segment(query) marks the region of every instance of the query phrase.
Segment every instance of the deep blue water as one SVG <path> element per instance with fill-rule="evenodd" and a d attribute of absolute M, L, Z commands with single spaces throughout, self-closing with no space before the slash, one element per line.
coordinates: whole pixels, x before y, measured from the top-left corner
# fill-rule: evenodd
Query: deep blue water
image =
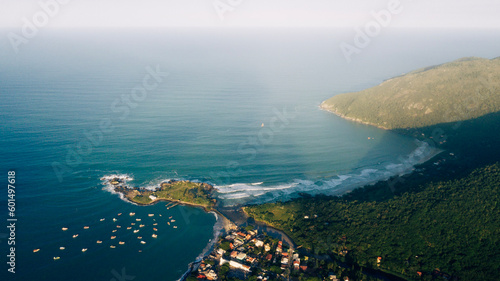
<path fill-rule="evenodd" d="M 185 179 L 209 182 L 217 186 L 220 198 L 227 205 L 294 198 L 298 192 L 340 194 L 360 185 L 411 169 L 412 163 L 407 156 L 428 152 L 414 140 L 375 128 L 344 120 L 317 108 L 322 101 L 336 94 L 359 90 L 376 85 L 385 79 L 425 66 L 442 63 L 467 56 L 497 57 L 500 41 L 495 31 L 442 31 L 392 30 L 377 38 L 348 64 L 337 45 L 355 35 L 348 31 L 323 30 L 143 31 L 45 31 L 32 39 L 16 55 L 5 41 L 0 46 L 0 140 L 1 170 L 6 184 L 8 170 L 16 170 L 17 236 L 17 280 L 112 280 L 122 271 L 138 280 L 176 280 L 185 272 L 187 265 L 199 255 L 212 237 L 215 217 L 198 209 L 178 206 L 168 211 L 163 204 L 147 207 L 133 206 L 103 189 L 100 178 L 112 174 L 126 174 L 134 178 L 133 185 L 143 186 L 154 185 L 166 179 Z M 159 84 L 148 90 L 144 99 L 132 99 L 130 90 L 142 85 L 150 67 L 170 74 L 147 82 Z M 146 225 L 136 235 L 125 228 L 133 223 Z M 0 236 L 3 262 L 7 253 L 5 236 Z M 111 123 L 111 129 L 102 131 L 101 122 Z M 158 239 L 151 238 L 153 227 L 158 228 Z M 0 199 L 3 207 L 7 205 L 5 196 Z M 170 215 L 177 221 L 169 226 Z M 6 218 L 6 208 L 2 207 L 2 217 Z M 139 234 L 147 244 L 140 244 Z M 123 226 L 113 233 L 117 225 Z"/>

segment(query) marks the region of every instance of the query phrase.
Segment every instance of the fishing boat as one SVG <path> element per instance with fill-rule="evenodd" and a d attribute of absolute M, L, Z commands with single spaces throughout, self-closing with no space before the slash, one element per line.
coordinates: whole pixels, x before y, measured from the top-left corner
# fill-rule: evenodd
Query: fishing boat
<path fill-rule="evenodd" d="M 142 220 L 140 219 L 136 219 L 137 222 L 138 220 L 138 222 Z"/>
<path fill-rule="evenodd" d="M 121 241 L 120 240 L 119 245 L 124 245 L 126 243 Z"/>
<path fill-rule="evenodd" d="M 170 224 L 170 222 L 166 222 L 168 223 L 169 226 Z"/>
<path fill-rule="evenodd" d="M 132 212 L 128 214 L 131 216 L 134 216 L 135 214 L 136 213 Z"/>
<path fill-rule="evenodd" d="M 98 244 L 102 244 L 102 241 L 98 240 L 97 243 Z"/>
<path fill-rule="evenodd" d="M 53 259 L 55 260 L 59 260 L 61 258 L 59 257 L 54 257 Z"/>
<path fill-rule="evenodd" d="M 76 238 L 80 235 L 76 234 L 72 236 L 74 237 L 72 238 Z"/>
<path fill-rule="evenodd" d="M 157 226 L 158 224 L 159 223 L 154 223 L 153 226 Z"/>
<path fill-rule="evenodd" d="M 172 227 L 175 229 L 177 229 L 177 226 Z"/>
<path fill-rule="evenodd" d="M 134 230 L 134 233 L 138 233 L 140 231 L 138 230 Z"/>
<path fill-rule="evenodd" d="M 149 217 L 153 217 L 155 215 L 153 214 L 148 214 Z"/>
<path fill-rule="evenodd" d="M 84 229 L 89 229 L 89 226 L 84 226 Z"/>
<path fill-rule="evenodd" d="M 109 247 L 113 249 L 117 247 L 113 245 L 111 245 L 111 246 Z"/>
<path fill-rule="evenodd" d="M 113 218 L 113 222 L 116 222 L 118 220 L 115 218 Z"/>
<path fill-rule="evenodd" d="M 116 236 L 111 236 L 111 239 L 116 239 Z"/>
<path fill-rule="evenodd" d="M 116 229 L 111 232 L 114 233 L 118 231 Z"/>
<path fill-rule="evenodd" d="M 82 251 L 82 252 L 86 252 L 88 249 L 87 248 L 83 248 Z"/>
<path fill-rule="evenodd" d="M 142 224 L 138 226 L 141 228 L 143 227 L 146 226 Z"/>
<path fill-rule="evenodd" d="M 157 235 L 155 234 L 152 235 L 153 238 L 157 238 Z"/>
<path fill-rule="evenodd" d="M 141 241 L 141 244 L 146 244 L 146 242 L 145 241 Z"/>
<path fill-rule="evenodd" d="M 65 250 L 65 247 L 61 247 L 58 249 L 62 250 Z"/>
<path fill-rule="evenodd" d="M 127 227 L 127 231 L 128 230 L 132 229 L 132 227 Z"/>
<path fill-rule="evenodd" d="M 118 216 L 121 216 L 122 214 L 123 213 L 118 213 Z"/>
<path fill-rule="evenodd" d="M 154 231 L 159 231 L 155 228 L 153 228 Z"/>
<path fill-rule="evenodd" d="M 34 248 L 33 253 L 36 253 L 40 251 L 40 249 L 35 249 Z"/>
<path fill-rule="evenodd" d="M 101 218 L 100 220 L 101 222 L 105 220 L 105 218 Z"/>
<path fill-rule="evenodd" d="M 121 228 L 121 226 L 119 225 L 117 225 L 116 228 Z"/>
<path fill-rule="evenodd" d="M 177 221 L 172 219 L 171 221 L 172 223 Z"/>
<path fill-rule="evenodd" d="M 132 226 L 136 225 L 134 224 L 136 223 L 131 223 Z"/>
<path fill-rule="evenodd" d="M 67 231 L 69 229 L 65 227 L 64 228 L 63 226 L 62 231 Z"/>
<path fill-rule="evenodd" d="M 138 236 L 137 239 L 142 239 L 142 237 L 140 236 Z"/>

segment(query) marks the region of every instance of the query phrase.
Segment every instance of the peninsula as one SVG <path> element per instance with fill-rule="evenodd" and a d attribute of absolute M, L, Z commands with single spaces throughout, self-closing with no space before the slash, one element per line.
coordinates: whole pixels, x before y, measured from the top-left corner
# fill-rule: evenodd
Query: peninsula
<path fill-rule="evenodd" d="M 106 179 L 104 183 L 112 186 L 114 192 L 121 194 L 126 200 L 139 205 L 149 205 L 157 203 L 159 201 L 169 201 L 187 205 L 199 206 L 209 210 L 213 208 L 217 202 L 213 195 L 214 191 L 214 187 L 212 185 L 205 183 L 199 183 L 188 181 L 169 180 L 161 183 L 155 188 L 150 188 L 132 187 L 128 185 L 126 180 L 118 177 Z"/>

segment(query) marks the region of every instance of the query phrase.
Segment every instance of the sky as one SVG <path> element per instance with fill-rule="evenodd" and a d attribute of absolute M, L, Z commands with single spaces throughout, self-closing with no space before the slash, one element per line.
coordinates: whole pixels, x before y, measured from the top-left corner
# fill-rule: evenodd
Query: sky
<path fill-rule="evenodd" d="M 391 13 L 390 25 L 396 27 L 495 28 L 500 28 L 500 1 L 495 0 L 329 0 L 127 0 L 0 0 L 0 27 L 22 28 L 26 21 L 43 23 L 44 27 L 51 28 L 164 27 L 219 27 L 223 28 L 252 27 L 361 27 L 374 19 L 373 12 L 377 13 L 383 10 L 388 10 L 388 5 L 397 5 L 399 13 Z M 44 22 L 44 16 L 50 12 L 48 19 Z"/>

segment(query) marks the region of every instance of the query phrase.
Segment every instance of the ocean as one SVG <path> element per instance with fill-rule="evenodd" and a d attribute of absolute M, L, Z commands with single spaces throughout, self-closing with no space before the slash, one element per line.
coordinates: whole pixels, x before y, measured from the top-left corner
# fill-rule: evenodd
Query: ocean
<path fill-rule="evenodd" d="M 216 186 L 219 200 L 227 206 L 288 200 L 302 193 L 342 194 L 356 187 L 410 171 L 417 162 L 432 153 L 432 149 L 408 137 L 342 119 L 318 108 L 321 102 L 336 94 L 357 91 L 377 85 L 384 80 L 418 68 L 442 63 L 468 56 L 491 58 L 498 56 L 500 41 L 495 30 L 387 30 L 347 62 L 338 46 L 342 41 L 350 42 L 355 34 L 352 30 L 318 29 L 234 29 L 222 30 L 200 29 L 138 30 L 43 30 L 15 53 L 5 39 L 0 44 L 0 137 L 1 173 L 5 176 L 0 200 L 3 218 L 7 218 L 7 180 L 9 171 L 15 171 L 16 274 L 7 273 L 8 233 L 4 226 L 0 232 L 3 265 L 0 280 L 153 280 L 178 280 L 212 239 L 216 217 L 196 208 L 180 206 L 167 210 L 164 203 L 146 207 L 136 206 L 122 200 L 106 188 L 100 179 L 105 176 L 120 175 L 132 178 L 131 185 L 144 187 L 153 186 L 167 179 L 179 179 L 207 182 Z"/>

